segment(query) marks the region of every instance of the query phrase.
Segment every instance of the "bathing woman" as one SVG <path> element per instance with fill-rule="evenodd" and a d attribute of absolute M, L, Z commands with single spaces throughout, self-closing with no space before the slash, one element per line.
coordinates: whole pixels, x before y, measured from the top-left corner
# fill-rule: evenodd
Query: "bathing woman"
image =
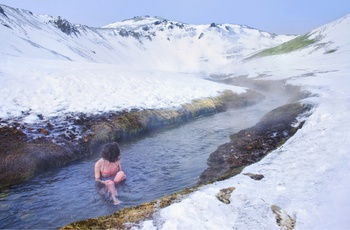
<path fill-rule="evenodd" d="M 120 182 L 126 179 L 126 174 L 122 170 L 120 162 L 120 149 L 118 143 L 114 142 L 113 143 L 109 143 L 104 146 L 101 153 L 102 158 L 98 160 L 95 164 L 94 170 L 95 174 L 95 180 L 100 183 L 105 184 L 112 198 L 115 205 L 119 204 L 121 202 L 117 198 L 117 191 L 115 185 Z"/>

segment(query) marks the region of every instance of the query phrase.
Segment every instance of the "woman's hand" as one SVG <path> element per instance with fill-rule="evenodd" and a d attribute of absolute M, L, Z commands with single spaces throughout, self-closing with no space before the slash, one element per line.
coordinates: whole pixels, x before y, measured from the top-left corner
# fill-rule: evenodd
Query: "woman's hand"
<path fill-rule="evenodd" d="M 104 180 L 104 184 L 108 186 L 109 185 L 114 185 L 114 181 L 110 180 L 106 180 L 105 182 Z"/>
<path fill-rule="evenodd" d="M 100 179 L 96 179 L 95 181 L 99 183 L 105 184 L 105 181 L 103 181 Z"/>

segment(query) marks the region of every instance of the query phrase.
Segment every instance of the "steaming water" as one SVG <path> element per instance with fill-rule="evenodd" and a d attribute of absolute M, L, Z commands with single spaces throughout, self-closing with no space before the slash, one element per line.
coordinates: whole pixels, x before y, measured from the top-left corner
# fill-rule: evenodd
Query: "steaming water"
<path fill-rule="evenodd" d="M 91 157 L 59 169 L 52 170 L 40 175 L 28 182 L 15 186 L 8 190 L 0 193 L 0 229 L 49 228 L 57 228 L 78 220 L 110 214 L 124 207 L 132 206 L 156 199 L 191 186 L 197 183 L 200 173 L 206 169 L 206 161 L 208 157 L 219 145 L 229 141 L 229 135 L 253 125 L 267 112 L 285 103 L 287 98 L 280 97 L 272 98 L 268 97 L 264 102 L 254 106 L 237 110 L 232 110 L 207 117 L 202 117 L 185 125 L 149 135 L 134 141 L 126 143 L 121 143 L 121 161 L 123 169 L 127 175 L 127 180 L 118 186 L 119 199 L 123 202 L 116 207 L 95 185 L 93 171 L 94 164 L 99 158 L 99 152 Z"/>

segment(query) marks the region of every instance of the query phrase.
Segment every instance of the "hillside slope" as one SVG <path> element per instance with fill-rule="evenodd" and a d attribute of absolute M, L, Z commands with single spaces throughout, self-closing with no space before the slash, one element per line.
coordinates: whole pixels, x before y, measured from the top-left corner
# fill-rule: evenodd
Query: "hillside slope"
<path fill-rule="evenodd" d="M 176 71 L 204 71 L 244 56 L 252 52 L 277 45 L 296 36 L 275 35 L 245 26 L 228 24 L 194 25 L 176 22 L 161 18 L 145 16 L 114 23 L 101 28 L 93 28 L 82 25 L 75 25 L 60 17 L 33 14 L 32 12 L 1 5 L 0 19 L 1 45 L 0 56 L 8 56 L 62 60 L 106 63 L 110 63 L 135 68 L 146 68 Z"/>
<path fill-rule="evenodd" d="M 304 74 L 315 75 L 315 71 L 318 72 L 339 71 L 336 69 L 348 67 L 348 60 L 350 48 L 350 37 L 348 29 L 350 26 L 350 13 L 341 18 L 315 29 L 310 32 L 300 36 L 274 47 L 269 48 L 255 53 L 254 55 L 248 56 L 239 60 L 232 61 L 223 68 L 217 70 L 215 76 L 224 78 L 229 75 L 236 76 L 248 76 L 249 78 L 270 79 L 287 79 Z M 269 74 L 273 71 L 275 74 Z M 276 74 L 277 70 L 279 74 Z"/>

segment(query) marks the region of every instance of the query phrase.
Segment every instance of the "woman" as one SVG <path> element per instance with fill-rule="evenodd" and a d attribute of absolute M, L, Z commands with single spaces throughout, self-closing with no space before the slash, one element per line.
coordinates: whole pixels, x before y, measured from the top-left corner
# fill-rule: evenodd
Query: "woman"
<path fill-rule="evenodd" d="M 95 180 L 105 185 L 110 193 L 112 198 L 115 205 L 119 204 L 121 202 L 116 198 L 117 192 L 115 185 L 120 182 L 126 179 L 126 174 L 122 170 L 120 162 L 120 149 L 118 143 L 114 142 L 106 144 L 102 150 L 101 154 L 102 158 L 98 160 L 95 164 L 94 170 L 95 174 Z"/>

